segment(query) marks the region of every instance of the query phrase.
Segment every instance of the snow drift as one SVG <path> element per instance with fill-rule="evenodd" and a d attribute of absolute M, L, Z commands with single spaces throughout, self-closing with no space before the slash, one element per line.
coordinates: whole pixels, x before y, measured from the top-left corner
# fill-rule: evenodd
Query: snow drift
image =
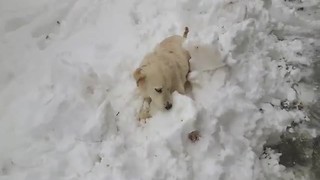
<path fill-rule="evenodd" d="M 312 103 L 314 98 L 313 90 L 302 84 L 296 92 L 291 85 L 311 75 L 310 58 L 314 37 L 309 35 L 320 30 L 319 13 L 316 8 L 316 1 L 289 4 L 279 0 L 245 0 L 241 1 L 205 0 L 200 1 L 184 0 L 180 1 L 132 0 L 109 1 L 97 0 L 70 0 L 66 1 L 48 0 L 41 1 L 4 1 L 0 2 L 0 71 L 0 143 L 0 179 L 97 179 L 227 179 L 309 179 L 308 174 L 298 173 L 279 164 L 279 154 L 271 152 L 269 158 L 261 158 L 264 144 L 273 136 L 279 135 L 292 121 L 304 119 L 305 115 L 303 111 L 288 111 L 278 108 L 282 100 L 300 100 L 305 104 Z M 139 125 L 136 116 L 141 101 L 136 92 L 132 73 L 144 55 L 166 36 L 183 32 L 184 25 L 190 28 L 189 40 L 183 45 L 190 51 L 192 71 L 190 78 L 193 85 L 193 98 L 174 93 L 175 107 L 169 112 L 159 113 L 145 125 Z M 201 132 L 201 139 L 195 143 L 189 142 L 187 134 L 196 129 Z M 313 16 L 297 12 L 292 5 L 309 6 Z"/>

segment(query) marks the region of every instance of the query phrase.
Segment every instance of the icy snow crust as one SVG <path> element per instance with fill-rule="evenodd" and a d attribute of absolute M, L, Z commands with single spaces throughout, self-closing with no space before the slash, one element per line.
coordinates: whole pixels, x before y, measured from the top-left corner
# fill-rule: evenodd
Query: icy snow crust
<path fill-rule="evenodd" d="M 307 49 L 311 48 L 312 38 L 305 40 L 294 38 L 292 34 L 306 35 L 320 31 L 319 15 L 311 17 L 305 14 L 300 14 L 280 0 L 243 0 L 239 1 L 205 0 L 200 1 L 188 0 L 177 1 L 139 0 L 112 0 L 24 1 L 10 0 L 0 2 L 0 143 L 0 178 L 9 180 L 80 179 L 108 180 L 193 179 L 201 180 L 212 179 L 230 180 L 271 179 L 308 179 L 307 174 L 294 174 L 292 170 L 278 164 L 279 154 L 273 154 L 267 159 L 260 158 L 263 151 L 263 146 L 271 135 L 278 136 L 291 121 L 304 118 L 305 114 L 299 111 L 290 112 L 276 108 L 283 99 L 293 100 L 298 98 L 291 86 L 292 83 L 310 75 L 308 68 L 295 68 L 288 74 L 285 62 L 308 67 L 311 63 Z M 145 125 L 140 125 L 136 119 L 141 100 L 137 94 L 132 73 L 141 61 L 145 53 L 149 52 L 160 41 L 167 36 L 182 33 L 185 25 L 190 29 L 189 39 L 184 45 L 190 51 L 192 71 L 190 78 L 193 85 L 193 99 L 174 92 L 174 105 L 172 111 L 158 113 Z M 300 98 L 306 105 L 314 100 L 312 89 L 305 87 Z M 187 137 L 188 133 L 194 130 L 200 130 L 202 136 L 198 142 L 192 144 Z M 305 4 L 312 7 L 317 5 L 315 1 L 309 1 Z M 280 36 L 292 37 L 279 40 Z M 224 67 L 212 70 L 224 64 Z"/>

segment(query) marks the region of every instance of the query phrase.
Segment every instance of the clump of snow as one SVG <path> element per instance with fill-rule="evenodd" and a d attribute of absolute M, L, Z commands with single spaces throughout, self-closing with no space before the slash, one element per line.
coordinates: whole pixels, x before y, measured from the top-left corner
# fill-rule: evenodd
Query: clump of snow
<path fill-rule="evenodd" d="M 311 86 L 302 85 L 294 89 L 294 84 L 309 76 L 311 72 L 307 67 L 311 65 L 310 54 L 307 50 L 312 48 L 313 38 L 307 34 L 319 31 L 320 24 L 318 20 L 296 12 L 286 3 L 277 0 L 261 1 L 245 0 L 241 1 L 205 0 L 200 1 L 184 0 L 180 1 L 132 0 L 113 1 L 87 0 L 57 2 L 53 0 L 45 1 L 29 1 L 25 4 L 17 1 L 4 1 L 0 3 L 0 136 L 0 178 L 5 179 L 181 179 L 283 179 L 307 178 L 308 174 L 295 175 L 294 171 L 279 164 L 279 154 L 270 151 L 264 152 L 263 145 L 278 135 L 293 121 L 304 118 L 305 114 L 300 111 L 287 111 L 280 107 L 283 100 L 293 101 L 299 100 L 307 104 L 312 102 L 315 96 Z M 169 35 L 182 33 L 185 25 L 191 30 L 188 39 L 184 46 L 189 50 L 192 57 L 190 78 L 193 88 L 191 97 L 174 93 L 174 105 L 172 110 L 167 112 L 159 112 L 145 124 L 139 124 L 136 117 L 142 101 L 137 93 L 132 73 L 147 52 L 153 49 L 156 44 Z M 194 130 L 199 130 L 201 134 L 199 141 L 192 143 L 188 138 L 188 133 Z M 315 10 L 315 18 L 320 12 Z"/>

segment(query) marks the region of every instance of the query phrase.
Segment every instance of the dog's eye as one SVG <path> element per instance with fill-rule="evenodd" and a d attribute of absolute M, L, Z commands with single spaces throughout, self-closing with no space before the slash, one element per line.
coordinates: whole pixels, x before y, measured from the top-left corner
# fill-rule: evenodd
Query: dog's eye
<path fill-rule="evenodd" d="M 155 88 L 155 91 L 159 93 L 162 93 L 162 88 Z"/>

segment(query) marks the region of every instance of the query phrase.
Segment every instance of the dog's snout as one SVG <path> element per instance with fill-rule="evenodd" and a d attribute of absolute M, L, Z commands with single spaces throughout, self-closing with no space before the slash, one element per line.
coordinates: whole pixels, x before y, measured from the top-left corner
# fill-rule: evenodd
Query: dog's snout
<path fill-rule="evenodd" d="M 165 109 L 170 110 L 172 108 L 172 104 L 168 102 L 167 103 L 165 107 Z"/>

